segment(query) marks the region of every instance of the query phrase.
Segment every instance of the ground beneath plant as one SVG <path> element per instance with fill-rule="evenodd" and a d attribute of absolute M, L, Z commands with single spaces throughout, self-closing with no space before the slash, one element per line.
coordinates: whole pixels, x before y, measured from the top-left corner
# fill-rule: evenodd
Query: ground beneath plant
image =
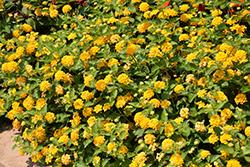
<path fill-rule="evenodd" d="M 11 126 L 10 124 L 6 123 L 5 124 L 0 122 L 0 167 L 38 167 L 40 166 L 32 162 L 29 155 L 25 155 L 23 156 L 18 153 L 18 148 L 17 148 L 12 151 L 12 148 L 15 143 L 14 140 L 12 143 L 12 138 L 13 138 L 19 134 L 19 131 Z"/>

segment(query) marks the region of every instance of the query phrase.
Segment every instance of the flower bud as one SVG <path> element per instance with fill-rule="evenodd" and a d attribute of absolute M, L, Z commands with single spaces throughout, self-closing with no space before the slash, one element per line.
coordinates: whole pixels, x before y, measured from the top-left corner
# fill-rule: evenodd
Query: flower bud
<path fill-rule="evenodd" d="M 157 29 L 156 31 L 157 33 L 161 32 L 161 29 Z"/>
<path fill-rule="evenodd" d="M 236 75 L 239 76 L 241 75 L 241 71 L 239 70 L 237 70 Z"/>
<path fill-rule="evenodd" d="M 144 89 L 139 89 L 138 91 L 140 94 L 143 90 Z"/>
<path fill-rule="evenodd" d="M 199 140 L 196 139 L 194 142 L 194 145 L 198 145 L 199 144 Z"/>
<path fill-rule="evenodd" d="M 24 126 L 26 124 L 25 121 L 22 121 L 21 124 L 21 126 Z"/>

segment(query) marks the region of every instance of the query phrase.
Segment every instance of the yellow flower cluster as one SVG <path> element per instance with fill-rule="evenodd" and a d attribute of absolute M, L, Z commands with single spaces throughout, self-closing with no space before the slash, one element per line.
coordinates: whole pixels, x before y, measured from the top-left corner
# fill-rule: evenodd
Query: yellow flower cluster
<path fill-rule="evenodd" d="M 144 152 L 139 153 L 137 156 L 136 155 L 133 159 L 132 162 L 129 166 L 130 167 L 138 167 L 145 166 L 145 163 L 143 163 L 147 160 L 146 155 L 146 153 Z"/>
<path fill-rule="evenodd" d="M 43 91 L 47 91 L 49 88 L 51 84 L 47 81 L 42 81 L 40 84 L 40 90 Z"/>
<path fill-rule="evenodd" d="M 26 32 L 31 32 L 33 29 L 30 25 L 25 23 L 25 24 L 22 25 L 22 30 Z"/>
<path fill-rule="evenodd" d="M 73 8 L 69 5 L 64 5 L 62 9 L 63 14 L 64 13 L 67 13 Z"/>
<path fill-rule="evenodd" d="M 103 136 L 98 136 L 94 138 L 94 142 L 93 142 L 95 146 L 99 147 L 104 143 L 105 139 Z"/>
<path fill-rule="evenodd" d="M 131 82 L 133 81 L 131 80 L 130 80 L 128 76 L 127 75 L 123 73 L 124 74 L 120 74 L 117 78 L 118 82 L 121 83 L 125 85 L 127 85 Z"/>
<path fill-rule="evenodd" d="M 249 68 L 249 48 L 248 19 L 250 12 L 245 1 L 241 0 L 236 4 L 228 0 L 222 3 L 189 0 L 185 1 L 174 1 L 107 0 L 92 2 L 87 1 L 71 2 L 44 2 L 40 4 L 23 1 L 20 5 L 28 12 L 23 16 L 27 22 L 19 20 L 18 11 L 3 12 L 6 24 L 0 25 L 4 33 L 0 38 L 0 68 L 0 87 L 0 115 L 12 120 L 13 127 L 19 129 L 24 140 L 30 141 L 24 143 L 18 138 L 14 139 L 20 145 L 19 153 L 23 155 L 28 152 L 32 154 L 31 159 L 35 162 L 44 162 L 58 166 L 113 166 L 117 165 L 135 167 L 150 166 L 193 167 L 202 166 L 209 167 L 216 166 L 239 167 L 247 165 L 250 161 L 247 155 L 250 134 L 248 104 L 250 79 Z M 5 10 L 7 2 L 0 0 L 0 10 Z M 88 153 L 83 152 L 76 148 L 84 148 Z"/>
<path fill-rule="evenodd" d="M 4 63 L 2 66 L 2 71 L 11 72 L 17 69 L 18 69 L 18 63 L 14 61 L 10 61 L 12 62 Z"/>
<path fill-rule="evenodd" d="M 74 63 L 74 58 L 76 57 L 72 56 L 64 56 L 61 61 L 62 64 L 66 66 L 72 66 Z"/>
<path fill-rule="evenodd" d="M 104 91 L 107 85 L 107 83 L 103 80 L 98 80 L 96 83 L 96 89 L 99 91 Z"/>

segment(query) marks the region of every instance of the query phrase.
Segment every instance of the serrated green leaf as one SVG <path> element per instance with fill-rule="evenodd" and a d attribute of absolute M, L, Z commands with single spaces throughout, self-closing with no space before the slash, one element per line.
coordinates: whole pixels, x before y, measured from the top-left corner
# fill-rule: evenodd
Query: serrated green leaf
<path fill-rule="evenodd" d="M 219 67 L 216 65 L 212 65 L 212 67 L 211 65 L 205 73 L 205 76 L 209 75 Z"/>
<path fill-rule="evenodd" d="M 234 153 L 234 149 L 233 148 L 226 145 L 223 145 L 221 146 L 216 150 L 221 151 L 225 151 L 230 153 L 230 154 Z"/>
<path fill-rule="evenodd" d="M 210 163 L 212 163 L 221 157 L 221 155 L 212 155 L 210 159 Z"/>
<path fill-rule="evenodd" d="M 130 5 L 129 4 L 127 9 L 128 11 L 133 13 L 136 12 L 136 8 L 134 7 L 132 3 Z"/>
<path fill-rule="evenodd" d="M 85 148 L 94 140 L 92 139 L 91 138 L 86 140 L 82 143 L 84 144 L 84 148 Z"/>

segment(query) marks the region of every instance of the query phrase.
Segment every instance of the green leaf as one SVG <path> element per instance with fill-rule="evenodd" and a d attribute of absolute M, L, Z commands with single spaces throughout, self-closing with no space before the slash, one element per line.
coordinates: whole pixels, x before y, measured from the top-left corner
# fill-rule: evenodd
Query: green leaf
<path fill-rule="evenodd" d="M 40 111 L 43 115 L 46 115 L 47 111 L 47 105 L 46 103 Z"/>
<path fill-rule="evenodd" d="M 142 16 L 136 16 L 136 19 L 141 22 L 141 20 Z"/>
<path fill-rule="evenodd" d="M 200 20 L 200 18 L 194 17 L 190 19 L 190 21 L 195 22 L 199 22 Z"/>
<path fill-rule="evenodd" d="M 228 5 L 229 7 L 230 2 L 227 1 L 225 2 L 220 5 L 220 9 L 223 9 L 227 7 Z"/>
<path fill-rule="evenodd" d="M 248 86 L 244 86 L 241 88 L 241 92 L 244 93 L 249 92 L 250 91 L 250 87 Z"/>
<path fill-rule="evenodd" d="M 70 91 L 70 98 L 73 98 L 75 95 L 75 89 L 74 89 Z"/>
<path fill-rule="evenodd" d="M 64 133 L 64 134 L 68 134 L 68 133 L 72 132 L 72 128 L 67 129 Z"/>
<path fill-rule="evenodd" d="M 128 104 L 137 108 L 141 108 L 141 104 L 138 102 L 129 102 Z"/>
<path fill-rule="evenodd" d="M 242 5 L 242 2 L 239 0 L 231 0 L 231 2 L 233 2 L 235 4 Z"/>
<path fill-rule="evenodd" d="M 60 143 L 59 143 L 57 138 L 54 137 L 52 141 L 53 144 L 57 146 L 60 146 Z"/>
<path fill-rule="evenodd" d="M 163 130 L 164 132 L 165 126 L 160 126 L 159 130 L 160 128 L 160 134 L 162 134 Z"/>
<path fill-rule="evenodd" d="M 234 151 L 234 149 L 233 148 L 226 145 L 222 145 L 224 146 L 221 146 L 216 150 L 221 151 L 225 151 L 230 153 L 231 155 Z"/>
<path fill-rule="evenodd" d="M 171 18 L 168 23 L 169 24 L 170 24 L 179 20 L 181 18 L 177 17 L 173 17 L 175 18 Z"/>
<path fill-rule="evenodd" d="M 57 121 L 55 122 L 64 122 L 62 121 L 67 120 L 65 119 L 71 116 L 70 114 L 61 113 L 56 115 L 57 119 L 56 118 Z"/>
<path fill-rule="evenodd" d="M 16 143 L 14 146 L 13 144 L 12 150 L 16 149 L 18 146 Z"/>
<path fill-rule="evenodd" d="M 36 29 L 36 25 L 35 21 L 31 18 L 30 18 L 26 20 L 27 23 L 34 28 L 35 31 Z"/>
<path fill-rule="evenodd" d="M 110 158 L 106 158 L 102 161 L 102 165 L 103 167 L 109 162 Z"/>
<path fill-rule="evenodd" d="M 250 149 L 249 148 L 245 148 L 247 149 L 243 150 L 243 155 L 249 155 L 250 153 Z"/>
<path fill-rule="evenodd" d="M 189 123 L 188 122 L 190 121 L 184 121 L 186 122 L 182 123 L 183 128 L 180 129 L 181 134 L 187 137 L 190 135 L 191 131 L 190 130 Z"/>
<path fill-rule="evenodd" d="M 154 41 L 156 38 L 156 36 L 151 34 L 149 34 L 146 36 L 150 41 Z"/>
<path fill-rule="evenodd" d="M 152 67 L 151 72 L 152 73 L 154 73 L 159 69 L 164 66 L 164 63 L 160 62 L 162 63 L 154 63 L 156 64 Z"/>
<path fill-rule="evenodd" d="M 215 106 L 216 109 L 220 109 L 229 101 L 225 101 L 221 102 Z"/>
<path fill-rule="evenodd" d="M 92 139 L 91 138 L 86 140 L 82 143 L 84 144 L 84 148 L 85 148 L 94 140 Z"/>
<path fill-rule="evenodd" d="M 43 146 L 39 145 L 36 147 L 36 150 L 37 152 L 43 149 Z"/>
<path fill-rule="evenodd" d="M 214 110 L 210 108 L 201 108 L 203 109 L 199 110 L 198 114 L 207 113 L 212 112 Z"/>
<path fill-rule="evenodd" d="M 84 104 L 85 109 L 87 107 L 93 106 L 95 103 L 90 101 L 86 101 Z"/>
<path fill-rule="evenodd" d="M 125 160 L 123 154 L 118 153 L 117 155 L 117 159 L 123 161 L 124 163 Z"/>
<path fill-rule="evenodd" d="M 132 3 L 130 3 L 127 9 L 129 11 L 133 13 L 136 12 L 136 8 L 134 7 Z"/>
<path fill-rule="evenodd" d="M 4 30 L 8 33 L 11 33 L 11 30 L 9 26 L 7 25 L 3 27 L 6 29 Z"/>
<path fill-rule="evenodd" d="M 85 164 L 83 161 L 78 161 L 76 164 L 76 167 L 89 167 L 86 165 Z"/>
<path fill-rule="evenodd" d="M 69 104 L 66 104 L 65 106 L 65 110 L 68 111 L 68 109 L 73 105 Z"/>
<path fill-rule="evenodd" d="M 205 73 L 205 76 L 210 75 L 213 71 L 217 69 L 219 67 L 216 65 L 212 65 L 212 67 L 211 65 Z"/>
<path fill-rule="evenodd" d="M 16 95 L 28 93 L 24 90 L 19 90 L 21 91 L 18 91 L 14 94 Z"/>
<path fill-rule="evenodd" d="M 168 115 L 166 110 L 164 109 L 161 114 L 161 119 L 163 122 L 167 122 L 168 120 Z"/>
<path fill-rule="evenodd" d="M 245 140 L 245 136 L 243 134 L 239 133 L 236 134 L 238 135 L 240 139 L 244 141 Z"/>
<path fill-rule="evenodd" d="M 212 157 L 211 155 L 210 163 L 214 162 L 215 161 L 220 158 L 221 155 L 213 155 Z"/>
<path fill-rule="evenodd" d="M 146 129 L 137 129 L 139 130 L 135 131 L 135 135 L 139 138 L 140 137 L 144 134 L 145 130 Z"/>
<path fill-rule="evenodd" d="M 26 6 L 23 6 L 22 10 L 23 14 L 27 15 L 27 13 L 28 11 Z"/>
<path fill-rule="evenodd" d="M 27 153 L 31 155 L 34 151 L 34 148 L 31 146 L 25 146 L 21 149 L 23 150 Z"/>
<path fill-rule="evenodd" d="M 3 94 L 6 89 L 2 89 L 1 91 L 0 89 L 0 96 Z"/>
<path fill-rule="evenodd" d="M 122 131 L 119 135 L 122 141 L 124 139 L 127 133 L 127 130 L 123 130 L 125 131 Z"/>
<path fill-rule="evenodd" d="M 244 156 L 245 160 L 250 163 L 250 157 L 248 156 Z"/>
<path fill-rule="evenodd" d="M 191 93 L 188 94 L 188 100 L 190 104 L 197 96 L 196 92 L 195 94 Z"/>
<path fill-rule="evenodd" d="M 111 96 L 112 101 L 113 100 L 117 97 L 118 93 L 118 90 L 116 89 L 112 91 Z"/>

